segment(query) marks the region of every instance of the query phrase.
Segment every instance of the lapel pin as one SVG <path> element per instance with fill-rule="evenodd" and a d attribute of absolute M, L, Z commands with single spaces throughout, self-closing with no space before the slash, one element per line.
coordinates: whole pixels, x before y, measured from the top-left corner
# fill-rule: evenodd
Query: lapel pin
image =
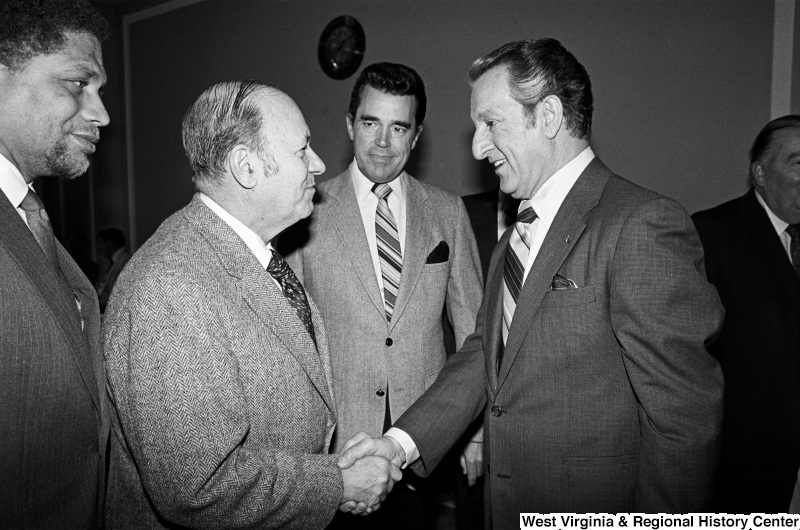
<path fill-rule="evenodd" d="M 565 239 L 565 243 L 569 243 L 570 241 L 570 237 L 568 234 Z"/>

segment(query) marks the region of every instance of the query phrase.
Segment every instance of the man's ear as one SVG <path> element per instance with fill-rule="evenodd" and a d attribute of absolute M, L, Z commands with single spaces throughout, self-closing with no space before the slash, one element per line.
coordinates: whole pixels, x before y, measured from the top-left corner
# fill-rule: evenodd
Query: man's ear
<path fill-rule="evenodd" d="M 754 182 L 761 188 L 765 187 L 766 182 L 765 173 L 762 161 L 756 161 L 751 164 L 750 168 L 753 178 Z"/>
<path fill-rule="evenodd" d="M 346 113 L 346 124 L 350 140 L 353 141 L 354 137 L 354 127 L 353 120 L 354 120 L 353 116 L 348 113 L 347 115 Z"/>
<path fill-rule="evenodd" d="M 560 98 L 554 95 L 550 95 L 540 102 L 539 106 L 541 114 L 542 125 L 544 133 L 549 139 L 555 138 L 563 124 L 563 106 Z"/>
<path fill-rule="evenodd" d="M 416 129 L 414 138 L 411 145 L 411 146 L 412 151 L 415 147 L 418 140 L 423 129 L 423 125 L 419 125 Z"/>
<path fill-rule="evenodd" d="M 236 144 L 231 150 L 228 156 L 228 166 L 231 173 L 239 185 L 246 189 L 250 189 L 254 188 L 258 181 L 257 171 L 260 169 L 256 162 L 258 159 L 255 152 L 245 145 L 241 144 Z"/>

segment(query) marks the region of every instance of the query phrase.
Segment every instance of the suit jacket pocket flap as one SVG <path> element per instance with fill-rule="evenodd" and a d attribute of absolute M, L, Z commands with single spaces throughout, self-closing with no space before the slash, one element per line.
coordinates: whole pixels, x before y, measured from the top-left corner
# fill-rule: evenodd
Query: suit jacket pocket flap
<path fill-rule="evenodd" d="M 625 455 L 603 456 L 566 456 L 561 458 L 564 465 L 581 467 L 588 466 L 613 466 L 637 463 L 639 458 L 634 454 L 627 454 Z"/>
<path fill-rule="evenodd" d="M 589 285 L 581 288 L 576 289 L 556 290 L 548 291 L 542 301 L 541 307 L 549 306 L 553 307 L 577 305 L 583 305 L 595 302 L 596 298 L 595 289 L 593 285 Z"/>

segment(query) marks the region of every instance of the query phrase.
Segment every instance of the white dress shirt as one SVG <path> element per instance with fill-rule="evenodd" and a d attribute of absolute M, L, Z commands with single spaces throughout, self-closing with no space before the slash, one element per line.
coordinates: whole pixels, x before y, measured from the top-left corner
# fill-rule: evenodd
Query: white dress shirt
<path fill-rule="evenodd" d="M 595 157 L 592 148 L 588 147 L 551 176 L 530 200 L 537 217 L 531 225 L 531 246 L 524 272 L 523 285 L 539 251 L 555 216 L 560 208 L 565 198 L 572 188 L 582 172 Z M 404 467 L 418 459 L 420 455 L 415 443 L 405 431 L 392 427 L 385 433 L 400 443 L 406 454 L 406 461 Z"/>
<path fill-rule="evenodd" d="M 581 174 L 595 157 L 591 146 L 587 148 L 556 172 L 547 180 L 530 200 L 533 209 L 537 215 L 537 219 L 531 223 L 531 244 L 527 262 L 524 269 L 523 286 L 552 223 L 564 200 Z"/>
<path fill-rule="evenodd" d="M 265 269 L 267 268 L 272 258 L 272 252 L 273 248 L 271 244 L 264 243 L 263 239 L 240 221 L 215 202 L 214 200 L 202 193 L 199 194 L 200 199 L 232 229 L 239 236 Z M 278 285 L 276 280 L 272 280 Z"/>
<path fill-rule="evenodd" d="M 373 263 L 374 269 L 380 292 L 383 293 L 383 279 L 377 245 L 375 225 L 376 212 L 379 199 L 372 191 L 374 183 L 362 174 L 354 158 L 349 168 L 353 183 L 359 208 Z M 394 217 L 398 232 L 401 254 L 404 255 L 406 227 L 406 180 L 408 176 L 404 172 L 388 184 L 392 191 L 387 198 L 388 205 Z"/>
<path fill-rule="evenodd" d="M 24 222 L 28 225 L 27 218 L 24 210 L 19 207 L 21 203 L 27 194 L 29 188 L 18 169 L 6 158 L 0 153 L 0 188 L 11 203 L 16 208 L 18 213 Z"/>
<path fill-rule="evenodd" d="M 789 224 L 781 220 L 769 207 L 764 200 L 760 193 L 756 190 L 755 194 L 759 203 L 763 207 L 767 214 L 791 262 L 791 236 L 786 231 Z"/>

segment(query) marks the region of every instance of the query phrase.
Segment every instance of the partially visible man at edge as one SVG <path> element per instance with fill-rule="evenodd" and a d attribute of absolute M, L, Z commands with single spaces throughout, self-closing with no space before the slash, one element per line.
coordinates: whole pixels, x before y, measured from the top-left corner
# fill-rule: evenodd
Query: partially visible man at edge
<path fill-rule="evenodd" d="M 326 454 L 337 422 L 327 338 L 318 310 L 284 260 L 268 243 L 283 230 L 312 213 L 315 176 L 324 172 L 325 166 L 310 146 L 310 133 L 301 112 L 292 99 L 278 89 L 253 81 L 222 82 L 203 91 L 183 120 L 183 141 L 197 192 L 189 204 L 167 219 L 129 262 L 118 279 L 105 316 L 104 343 L 111 400 L 114 408 L 107 518 L 108 529 L 171 528 L 175 527 L 323 529 L 343 501 L 359 500 L 375 508 L 402 473 L 381 457 L 340 471 L 333 455 Z"/>
<path fill-rule="evenodd" d="M 105 485 L 105 456 L 109 430 L 108 409 L 100 343 L 100 323 L 97 296 L 86 277 L 55 237 L 42 202 L 31 185 L 40 177 L 76 178 L 85 172 L 99 137 L 99 129 L 110 122 L 99 93 L 106 80 L 100 42 L 107 36 L 107 23 L 85 0 L 6 0 L 0 4 L 0 215 L 0 425 L 0 528 L 53 529 L 88 529 L 101 527 Z"/>
<path fill-rule="evenodd" d="M 435 383 L 401 416 L 383 438 L 365 438 L 343 455 L 342 467 L 364 454 L 380 454 L 425 476 L 468 425 L 485 407 L 486 528 L 518 529 L 520 512 L 656 512 L 683 513 L 707 509 L 717 460 L 722 416 L 723 378 L 718 364 L 705 348 L 721 327 L 723 312 L 716 290 L 704 279 L 702 246 L 689 216 L 678 203 L 619 178 L 596 157 L 589 144 L 593 103 L 589 75 L 576 58 L 555 39 L 530 39 L 505 45 L 475 61 L 469 71 L 472 86 L 471 116 L 474 123 L 473 156 L 493 163 L 503 191 L 522 201 L 515 226 L 504 234 L 493 254 L 475 333 L 450 357 Z"/>
<path fill-rule="evenodd" d="M 800 461 L 800 115 L 788 115 L 771 121 L 758 133 L 750 151 L 749 178 L 753 188 L 742 196 L 692 216 L 704 248 L 707 277 L 717 289 L 726 311 L 720 336 L 708 349 L 720 363 L 725 379 L 725 401 L 721 455 L 712 508 L 717 513 L 780 513 L 789 506 Z"/>

